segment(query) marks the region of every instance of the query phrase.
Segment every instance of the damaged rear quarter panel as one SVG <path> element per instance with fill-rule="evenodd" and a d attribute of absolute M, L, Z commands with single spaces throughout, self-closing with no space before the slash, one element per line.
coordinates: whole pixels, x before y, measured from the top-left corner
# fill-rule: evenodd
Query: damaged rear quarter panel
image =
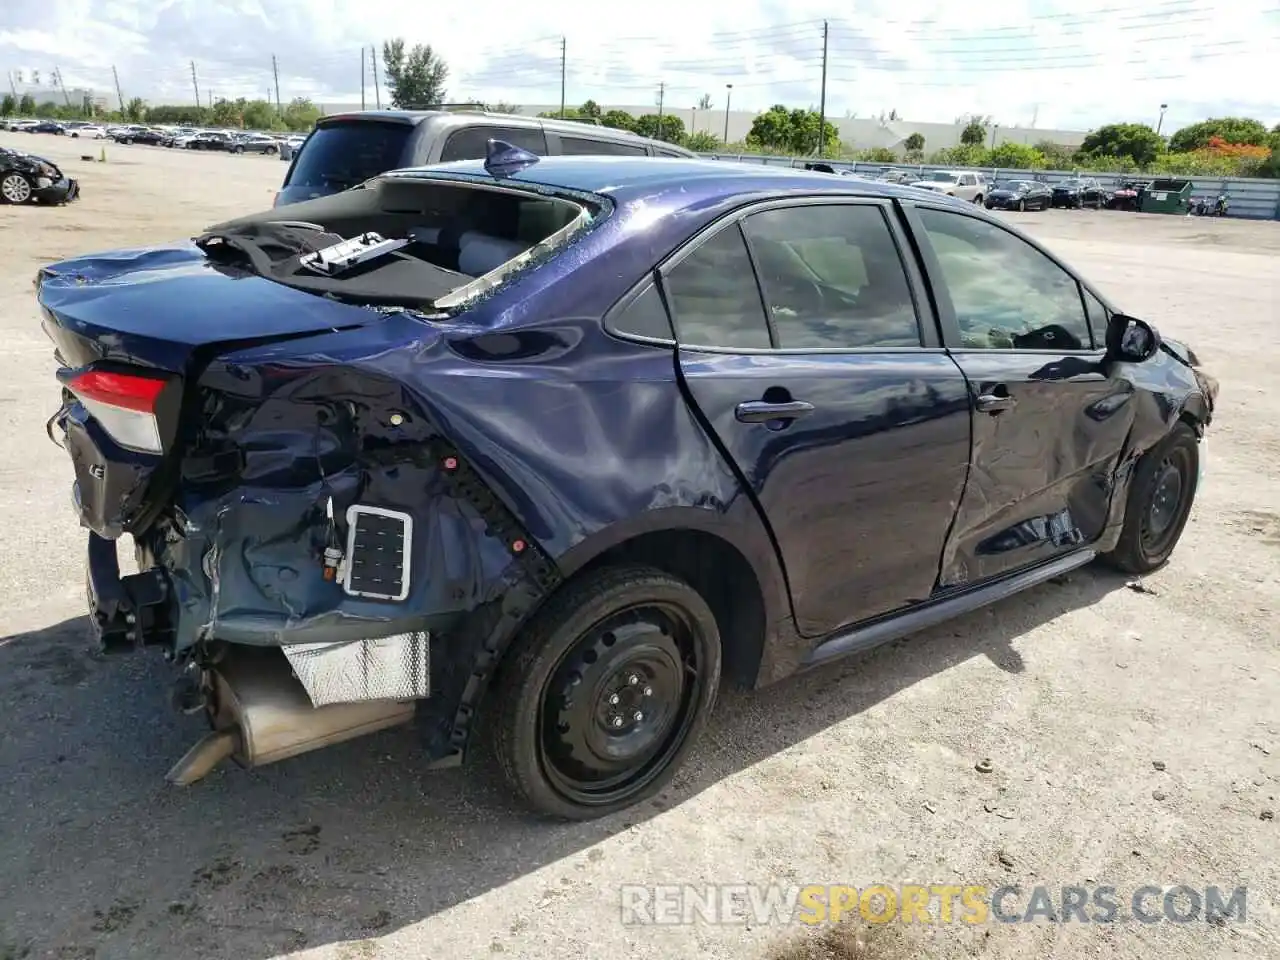
<path fill-rule="evenodd" d="M 180 610 L 176 641 L 180 650 L 204 639 L 271 645 L 360 639 L 423 630 L 430 632 L 431 697 L 419 709 L 432 731 L 431 754 L 443 757 L 465 740 L 463 726 L 491 666 L 560 575 L 628 537 L 671 527 L 711 530 L 735 545 L 758 570 L 771 617 L 786 606 L 784 585 L 764 525 L 688 409 L 676 385 L 672 349 L 621 341 L 602 331 L 598 318 L 635 279 L 622 267 L 617 284 L 574 285 L 575 297 L 553 296 L 533 271 L 456 321 L 433 323 L 406 313 L 389 313 L 379 325 L 233 352 L 211 362 L 200 379 L 200 429 L 184 460 L 178 521 L 151 534 L 147 547 L 172 573 Z M 409 597 L 400 603 L 351 598 L 322 574 L 328 497 L 339 520 L 353 502 L 401 510 L 413 515 L 415 529 Z M 486 516 L 440 469 L 445 451 L 453 451 L 481 480 L 496 509 Z M 511 533 L 528 538 L 539 557 L 513 555 Z M 537 557 L 547 559 L 552 574 L 537 570 Z"/>

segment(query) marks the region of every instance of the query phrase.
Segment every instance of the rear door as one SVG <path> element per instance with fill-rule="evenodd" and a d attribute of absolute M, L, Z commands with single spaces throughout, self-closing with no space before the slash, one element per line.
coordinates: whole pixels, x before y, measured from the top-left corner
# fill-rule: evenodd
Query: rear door
<path fill-rule="evenodd" d="M 934 589 L 943 544 L 964 486 L 969 456 L 970 408 L 963 375 L 943 349 L 917 274 L 907 257 L 891 202 L 844 198 L 765 204 L 722 221 L 669 261 L 659 274 L 677 334 L 680 371 L 689 397 L 760 507 L 783 556 L 799 630 L 812 637 L 928 598 Z"/>
<path fill-rule="evenodd" d="M 1045 252 L 997 222 L 976 213 L 916 205 L 908 208 L 932 283 L 947 344 L 968 379 L 974 398 L 973 465 L 942 571 L 943 586 L 955 586 L 997 576 L 1080 548 L 1098 538 L 1106 521 L 1116 463 L 1134 416 L 1132 384 L 1110 375 L 1103 358 L 1105 307 L 1068 271 Z"/>

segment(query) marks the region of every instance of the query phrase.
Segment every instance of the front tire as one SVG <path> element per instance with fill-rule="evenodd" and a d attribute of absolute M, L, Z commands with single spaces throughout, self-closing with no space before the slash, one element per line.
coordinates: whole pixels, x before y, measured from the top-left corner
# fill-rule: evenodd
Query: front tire
<path fill-rule="evenodd" d="M 715 618 L 703 598 L 686 583 L 650 566 L 624 566 L 600 569 L 566 585 L 533 617 L 502 664 L 493 694 L 495 751 L 508 782 L 537 812 L 569 820 L 590 820 L 627 808 L 659 792 L 669 782 L 706 725 L 717 697 L 721 667 L 720 639 Z"/>
<path fill-rule="evenodd" d="M 1166 563 L 1180 539 L 1193 505 L 1198 482 L 1199 450 L 1196 434 L 1187 423 L 1179 421 L 1166 437 L 1143 455 L 1134 472 L 1130 484 L 1122 533 L 1114 550 L 1100 557 L 1105 563 L 1128 573 L 1145 574 L 1154 571 Z"/>
<path fill-rule="evenodd" d="M 0 202 L 15 204 L 25 204 L 31 201 L 34 189 L 29 179 L 21 173 L 11 172 L 0 179 Z"/>
<path fill-rule="evenodd" d="M 1019 199 L 1017 206 L 1018 213 L 1022 213 L 1026 211 L 1026 206 L 1025 199 Z"/>

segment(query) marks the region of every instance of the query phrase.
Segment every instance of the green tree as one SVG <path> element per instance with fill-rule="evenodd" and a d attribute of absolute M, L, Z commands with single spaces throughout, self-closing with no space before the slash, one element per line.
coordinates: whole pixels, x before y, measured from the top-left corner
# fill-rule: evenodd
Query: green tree
<path fill-rule="evenodd" d="M 1169 138 L 1169 150 L 1173 152 L 1189 152 L 1207 146 L 1211 138 L 1218 137 L 1229 144 L 1267 145 L 1269 141 L 1269 134 L 1264 124 L 1251 118 L 1231 117 L 1210 119 L 1179 129 Z"/>
<path fill-rule="evenodd" d="M 988 124 L 984 118 L 974 117 L 968 121 L 960 135 L 960 144 L 964 146 L 982 146 L 986 143 Z"/>
<path fill-rule="evenodd" d="M 750 149 L 771 149 L 806 155 L 816 152 L 822 139 L 827 155 L 837 155 L 840 148 L 838 130 L 829 120 L 824 122 L 817 110 L 789 109 L 783 105 L 778 104 L 754 118 L 746 142 Z"/>
<path fill-rule="evenodd" d="M 1074 162 L 1075 148 L 1048 140 L 1041 140 L 1034 145 L 1034 149 L 1041 153 L 1045 158 L 1046 166 L 1051 169 L 1066 169 L 1071 167 Z"/>
<path fill-rule="evenodd" d="M 1033 147 L 1023 144 L 1006 141 L 990 151 L 986 159 L 989 165 L 1002 168 L 1019 169 L 1044 169 L 1046 165 L 1046 157 Z"/>
<path fill-rule="evenodd" d="M 713 105 L 712 99 L 709 93 L 701 95 L 696 105 L 696 108 L 703 111 L 710 110 Z"/>
<path fill-rule="evenodd" d="M 630 130 L 634 131 L 636 126 L 636 118 L 626 111 L 616 110 L 608 110 L 601 118 L 602 125 L 608 127 L 616 129 Z"/>
<path fill-rule="evenodd" d="M 8 117 L 14 115 L 17 110 L 17 99 L 11 94 L 6 94 L 0 101 L 0 116 Z"/>
<path fill-rule="evenodd" d="M 404 40 L 400 37 L 383 43 L 384 70 L 392 104 L 399 108 L 421 107 L 442 103 L 446 97 L 446 83 L 448 76 L 448 67 L 429 45 L 417 44 L 406 52 Z"/>
<path fill-rule="evenodd" d="M 235 101 L 230 101 L 224 98 L 218 98 L 213 104 L 209 112 L 209 123 L 219 127 L 241 127 L 243 114 L 246 101 L 242 98 Z"/>
<path fill-rule="evenodd" d="M 1145 167 L 1154 161 L 1165 149 L 1164 139 L 1146 124 L 1122 123 L 1103 126 L 1087 135 L 1081 145 L 1080 152 L 1083 158 L 1099 161 L 1107 158 L 1128 159 L 1140 167 Z"/>
<path fill-rule="evenodd" d="M 25 94 L 20 97 L 18 108 L 19 116 L 30 117 L 36 112 L 36 105 L 34 100 L 29 94 Z"/>
<path fill-rule="evenodd" d="M 688 135 L 685 139 L 684 146 L 691 151 L 702 153 L 717 152 L 721 146 L 721 141 L 717 136 L 707 131 L 698 131 Z"/>
<path fill-rule="evenodd" d="M 874 147 L 861 152 L 857 159 L 867 162 L 880 163 L 893 163 L 898 160 L 898 156 L 892 149 L 884 147 Z"/>
<path fill-rule="evenodd" d="M 636 119 L 634 131 L 642 136 L 674 143 L 679 143 L 684 139 L 685 133 L 683 121 L 677 116 L 670 114 L 663 115 L 659 123 L 659 116 L 655 114 L 645 114 Z"/>
<path fill-rule="evenodd" d="M 578 110 L 579 116 L 584 119 L 595 120 L 599 120 L 602 115 L 601 107 L 593 100 L 586 100 Z"/>
<path fill-rule="evenodd" d="M 145 113 L 147 120 L 153 124 L 203 125 L 209 122 L 209 109 L 202 106 L 163 105 L 147 107 Z"/>
<path fill-rule="evenodd" d="M 256 130 L 264 130 L 283 129 L 285 125 L 282 117 L 274 104 L 264 100 L 251 100 L 245 104 L 242 116 L 242 122 L 245 128 Z"/>
<path fill-rule="evenodd" d="M 300 97 L 294 99 L 284 107 L 284 123 L 289 130 L 298 131 L 308 131 L 312 129 L 322 114 L 319 108 L 309 99 Z"/>
<path fill-rule="evenodd" d="M 123 112 L 126 119 L 134 123 L 140 123 L 148 113 L 144 101 L 140 98 L 134 97 L 126 105 Z"/>
<path fill-rule="evenodd" d="M 925 144 L 925 139 L 921 133 L 915 131 L 903 141 L 903 147 L 907 152 L 916 153 L 923 151 Z"/>

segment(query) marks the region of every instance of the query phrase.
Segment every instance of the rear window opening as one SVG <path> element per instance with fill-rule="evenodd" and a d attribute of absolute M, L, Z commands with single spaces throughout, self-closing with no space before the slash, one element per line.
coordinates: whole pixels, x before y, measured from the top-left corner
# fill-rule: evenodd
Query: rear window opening
<path fill-rule="evenodd" d="M 440 311 L 455 310 L 496 287 L 521 268 L 555 254 L 603 213 L 600 203 L 481 182 L 398 176 L 373 179 L 363 187 L 242 218 L 212 227 L 195 242 L 214 261 L 248 270 L 286 285 L 354 303 Z"/>

